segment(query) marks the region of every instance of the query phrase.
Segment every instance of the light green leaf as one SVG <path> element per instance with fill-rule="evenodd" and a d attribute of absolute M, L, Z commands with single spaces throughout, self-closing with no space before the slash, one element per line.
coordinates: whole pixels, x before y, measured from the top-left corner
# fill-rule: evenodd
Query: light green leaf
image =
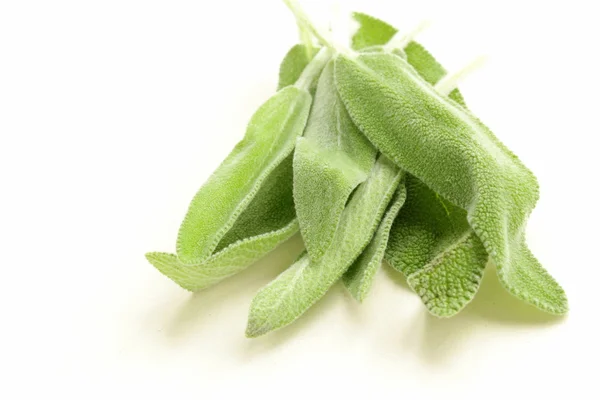
<path fill-rule="evenodd" d="M 474 297 L 480 285 L 483 273 L 488 256 L 478 237 L 472 232 L 468 232 L 461 239 L 452 242 L 453 246 L 447 247 L 429 264 L 408 277 L 408 283 L 421 298 L 431 313 L 439 317 L 451 317 L 464 308 Z"/>
<path fill-rule="evenodd" d="M 483 246 L 468 224 L 466 212 L 443 199 L 411 175 L 407 175 L 408 199 L 395 222 L 388 240 L 385 258 L 395 268 L 402 272 L 408 277 L 408 282 L 418 286 L 412 286 L 421 297 L 431 313 L 437 316 L 451 316 L 459 311 L 472 300 L 479 287 L 480 279 L 488 258 Z M 434 57 L 417 42 L 411 41 L 402 51 L 407 61 L 427 83 L 435 84 L 446 74 L 446 70 L 436 61 Z M 362 26 L 360 31 L 365 36 L 376 38 L 369 41 L 370 46 L 384 45 L 389 39 L 389 25 L 371 17 L 367 26 Z M 464 100 L 456 88 L 448 96 L 464 106 Z M 440 279 L 452 276 L 444 274 L 450 271 L 462 272 L 454 279 Z M 456 264 L 457 259 L 464 264 Z"/>
<path fill-rule="evenodd" d="M 406 60 L 391 54 L 369 53 L 352 59 L 340 54 L 335 60 L 335 75 L 338 91 L 353 120 L 376 147 L 403 169 L 420 179 L 430 188 L 461 208 L 467 210 L 469 223 L 496 264 L 501 281 L 512 294 L 550 313 L 565 314 L 568 308 L 565 293 L 555 280 L 544 270 L 527 249 L 524 236 L 526 221 L 538 198 L 538 186 L 534 176 L 482 123 L 463 107 L 437 93 L 433 87 L 419 76 Z"/>
<path fill-rule="evenodd" d="M 292 162 L 293 158 L 291 153 L 274 169 L 258 187 L 258 191 L 242 211 L 229 230 L 224 234 L 212 254 L 207 258 L 190 265 L 183 264 L 175 255 L 164 253 L 147 253 L 147 259 L 164 274 L 186 289 L 196 291 L 207 287 L 242 270 L 272 250 L 280 243 L 286 240 L 298 230 L 293 203 L 292 183 L 293 179 Z M 313 65 L 306 73 L 304 77 L 305 82 L 316 81 L 321 67 Z M 289 61 L 282 66 L 282 74 L 289 76 L 286 69 L 296 69 L 295 65 Z"/>
<path fill-rule="evenodd" d="M 411 41 L 404 49 L 408 63 L 415 69 L 424 80 L 433 85 L 446 75 L 447 71 L 437 61 L 424 47 L 415 41 Z M 458 89 L 455 89 L 447 96 L 465 107 L 464 99 Z"/>
<path fill-rule="evenodd" d="M 334 62 L 329 62 L 325 67 L 319 78 L 317 91 L 314 100 L 312 110 L 305 129 L 304 138 L 313 140 L 321 148 L 340 150 L 344 153 L 356 164 L 359 169 L 368 173 L 374 165 L 377 151 L 369 141 L 360 131 L 352 121 L 338 95 L 334 79 Z"/>
<path fill-rule="evenodd" d="M 198 291 L 214 284 L 245 269 L 252 264 L 274 249 L 281 243 L 295 234 L 299 228 L 297 222 L 294 218 L 291 222 L 279 229 L 238 241 L 221 250 L 200 263 L 192 265 L 187 265 L 180 262 L 175 254 L 163 253 L 147 253 L 146 257 L 150 263 L 165 275 L 183 288 L 192 291 Z"/>
<path fill-rule="evenodd" d="M 215 250 L 216 253 L 237 242 L 279 230 L 291 223 L 296 218 L 293 200 L 293 176 L 292 163 L 293 155 L 289 155 L 264 181 L 256 195 L 230 229 L 221 240 Z"/>
<path fill-rule="evenodd" d="M 329 63 L 321 74 L 311 112 L 303 138 L 298 139 L 294 157 L 294 200 L 301 233 L 311 261 L 315 262 L 324 254 L 332 241 L 341 216 L 350 195 L 355 188 L 366 179 L 375 162 L 376 150 L 352 122 L 338 96 L 333 77 L 333 64 Z"/>
<path fill-rule="evenodd" d="M 375 275 L 382 262 L 388 242 L 389 235 L 392 224 L 405 202 L 407 193 L 405 186 L 402 182 L 398 188 L 394 197 L 372 240 L 363 252 L 346 272 L 343 276 L 343 281 L 346 287 L 356 300 L 362 302 L 370 290 L 372 286 Z"/>
<path fill-rule="evenodd" d="M 306 51 L 306 46 L 302 44 L 297 44 L 290 49 L 284 58 L 280 66 L 279 75 L 279 80 L 277 90 L 280 90 L 285 87 L 296 83 L 307 66 L 315 55 L 309 56 L 309 52 Z"/>
<path fill-rule="evenodd" d="M 410 175 L 406 177 L 407 200 L 392 227 L 386 257 L 391 266 L 400 271 L 407 277 L 421 269 L 431 262 L 435 257 L 449 247 L 454 247 L 456 241 L 460 239 L 471 230 L 466 218 L 466 211 L 453 205 L 435 193 L 415 177 Z"/>
<path fill-rule="evenodd" d="M 289 324 L 295 320 L 323 296 L 326 292 L 342 275 L 367 245 L 374 233 L 401 178 L 401 174 L 396 166 L 383 156 L 377 161 L 368 179 L 358 187 L 343 213 L 332 244 L 322 258 L 316 263 L 311 263 L 307 254 L 303 257 L 271 283 L 259 291 L 252 301 L 246 333 L 247 337 L 256 337 Z"/>
<path fill-rule="evenodd" d="M 385 22 L 369 15 L 363 13 L 355 12 L 352 17 L 358 22 L 360 26 L 352 39 L 352 46 L 354 50 L 363 50 L 369 47 L 384 46 L 397 33 L 397 29 Z M 406 56 L 408 62 L 418 71 L 422 78 L 431 84 L 437 83 L 447 72 L 427 50 L 422 45 L 415 41 L 410 41 L 404 49 L 400 49 Z M 450 93 L 449 97 L 464 106 L 464 100 L 457 88 Z"/>
<path fill-rule="evenodd" d="M 406 177 L 407 199 L 392 228 L 386 252 L 386 259 L 390 265 L 408 277 L 408 282 L 422 299 L 432 314 L 442 317 L 449 317 L 458 312 L 473 299 L 479 287 L 482 275 L 488 259 L 485 249 L 475 233 L 468 224 L 466 211 L 446 201 L 413 176 Z"/>
<path fill-rule="evenodd" d="M 353 19 L 359 23 L 359 28 L 352 37 L 352 48 L 355 50 L 361 50 L 366 48 L 385 44 L 397 33 L 397 29 L 381 20 L 366 14 L 358 12 L 354 12 L 352 15 Z"/>
<path fill-rule="evenodd" d="M 292 155 L 290 155 L 268 176 L 251 202 L 217 246 L 215 253 L 202 262 L 192 265 L 186 265 L 180 262 L 175 255 L 163 253 L 150 253 L 145 257 L 162 273 L 184 288 L 193 291 L 201 290 L 227 277 L 239 272 L 271 251 L 280 243 L 290 238 L 298 229 L 293 205 L 292 184 Z"/>
<path fill-rule="evenodd" d="M 251 119 L 244 139 L 238 143 L 225 160 L 202 187 L 193 199 L 179 232 L 177 243 L 177 255 L 184 264 L 198 264 L 211 255 L 218 244 L 259 190 L 261 185 L 269 175 L 293 150 L 296 139 L 303 132 L 311 105 L 311 96 L 307 91 L 293 86 L 288 86 L 277 93 L 261 106 Z"/>
<path fill-rule="evenodd" d="M 294 202 L 303 240 L 311 260 L 316 261 L 323 255 L 332 242 L 336 229 L 349 196 L 356 187 L 367 178 L 367 174 L 358 168 L 346 154 L 339 150 L 324 149 L 316 145 L 313 140 L 300 138 L 297 142 L 294 158 Z"/>

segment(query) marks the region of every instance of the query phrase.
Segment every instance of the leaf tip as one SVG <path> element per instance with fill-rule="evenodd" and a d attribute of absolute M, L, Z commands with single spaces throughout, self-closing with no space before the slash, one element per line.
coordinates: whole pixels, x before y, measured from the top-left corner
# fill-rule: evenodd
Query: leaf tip
<path fill-rule="evenodd" d="M 271 330 L 263 323 L 259 323 L 253 319 L 251 316 L 246 327 L 245 336 L 248 338 L 256 338 L 265 334 L 269 332 Z"/>
<path fill-rule="evenodd" d="M 558 316 L 565 316 L 569 311 L 569 305 L 568 300 L 564 291 L 562 291 L 561 295 L 556 304 L 550 306 L 545 308 L 547 311 Z"/>
<path fill-rule="evenodd" d="M 164 253 L 156 252 L 148 252 L 144 255 L 146 259 L 146 260 L 152 264 L 152 265 L 156 265 L 156 263 L 160 261 L 161 257 Z"/>
<path fill-rule="evenodd" d="M 351 295 L 358 303 L 362 304 L 366 296 L 365 290 L 361 288 L 348 287 L 348 289 Z"/>

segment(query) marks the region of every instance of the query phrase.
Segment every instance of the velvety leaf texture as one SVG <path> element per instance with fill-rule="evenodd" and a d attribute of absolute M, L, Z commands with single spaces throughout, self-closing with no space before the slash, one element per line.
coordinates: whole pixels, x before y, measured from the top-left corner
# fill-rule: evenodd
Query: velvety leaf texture
<path fill-rule="evenodd" d="M 451 76 L 421 44 L 398 35 L 396 27 L 363 13 L 352 13 L 359 26 L 351 39 L 352 50 L 341 45 L 334 26 L 326 32 L 314 25 L 295 0 L 283 0 L 296 17 L 302 43 L 291 47 L 280 64 L 278 91 L 254 113 L 241 140 L 195 195 L 178 232 L 176 254 L 153 252 L 145 255 L 152 266 L 186 290 L 199 291 L 243 270 L 299 231 L 306 249 L 293 264 L 257 293 L 250 305 L 246 336 L 257 337 L 281 328 L 297 320 L 339 280 L 356 300 L 362 303 L 371 290 L 376 275 L 384 259 L 404 277 L 432 315 L 444 318 L 454 316 L 470 303 L 478 291 L 486 265 L 494 263 L 501 283 L 513 295 L 547 312 L 562 315 L 569 309 L 564 290 L 539 263 L 525 244 L 526 222 L 538 199 L 538 183 L 532 172 L 468 109 L 455 83 L 471 69 Z"/>
<path fill-rule="evenodd" d="M 466 211 L 446 201 L 413 176 L 408 175 L 406 179 L 407 200 L 392 228 L 386 253 L 386 260 L 395 268 L 408 277 L 408 282 L 421 297 L 430 311 L 436 316 L 449 317 L 458 312 L 473 299 L 479 287 L 482 275 L 488 259 L 487 253 L 481 242 L 468 224 Z M 418 288 L 412 285 L 419 282 Z"/>
<path fill-rule="evenodd" d="M 280 66 L 279 74 L 279 78 L 277 90 L 280 90 L 287 86 L 294 85 L 297 81 L 314 56 L 313 57 L 309 56 L 305 46 L 301 44 L 297 44 L 290 49 L 284 58 Z"/>
<path fill-rule="evenodd" d="M 303 133 L 311 103 L 311 95 L 306 91 L 293 86 L 288 86 L 280 91 L 263 104 L 251 119 L 244 139 L 236 145 L 234 149 L 203 186 L 193 199 L 179 232 L 177 244 L 177 253 L 180 260 L 187 264 L 195 264 L 211 255 L 220 241 L 253 198 L 268 175 L 293 151 L 296 139 Z"/>
<path fill-rule="evenodd" d="M 392 224 L 406 200 L 406 189 L 404 183 L 400 184 L 392 201 L 372 240 L 363 252 L 343 276 L 343 281 L 345 285 L 354 298 L 362 302 L 371 289 L 375 275 L 382 262 L 388 242 L 389 235 Z"/>
<path fill-rule="evenodd" d="M 295 219 L 292 192 L 292 156 L 290 155 L 269 175 L 257 194 L 237 220 L 234 225 L 223 238 L 212 255 L 198 264 L 186 265 L 181 263 L 175 255 L 164 253 L 149 253 L 146 257 L 159 271 L 187 290 L 198 291 L 218 282 L 223 279 L 241 271 L 275 248 L 279 244 L 288 239 L 298 231 L 298 225 Z"/>
<path fill-rule="evenodd" d="M 295 216 L 292 187 L 293 179 L 292 162 L 293 158 L 290 153 L 279 165 L 275 165 L 273 170 L 257 188 L 257 192 L 241 211 L 239 216 L 223 236 L 211 255 L 191 264 L 184 264 L 174 255 L 166 253 L 149 253 L 145 256 L 158 270 L 184 288 L 193 291 L 200 290 L 240 271 L 259 259 L 298 231 L 298 225 Z M 281 67 L 282 79 L 294 79 L 293 84 L 298 79 L 307 65 L 301 58 L 292 57 L 288 54 Z M 290 86 L 286 83 L 280 82 L 280 86 Z M 223 228 L 215 225 L 216 231 Z"/>
<path fill-rule="evenodd" d="M 295 219 L 280 229 L 238 241 L 209 257 L 201 263 L 189 265 L 181 263 L 175 255 L 166 253 L 149 253 L 145 255 L 148 261 L 161 272 L 183 288 L 192 291 L 198 291 L 206 288 L 245 269 L 271 251 L 284 241 L 288 239 L 298 231 L 297 221 Z"/>
<path fill-rule="evenodd" d="M 355 50 L 361 50 L 366 48 L 385 44 L 397 33 L 397 29 L 381 20 L 366 14 L 358 12 L 354 12 L 352 15 L 353 19 L 359 24 L 359 28 L 352 37 L 352 48 Z"/>
<path fill-rule="evenodd" d="M 524 234 L 526 219 L 538 199 L 537 181 L 528 169 L 492 135 L 491 131 L 462 106 L 442 96 L 411 67 L 406 60 L 391 54 L 369 53 L 353 58 L 338 56 L 335 62 L 335 75 L 337 88 L 353 120 L 376 147 L 403 169 L 420 179 L 433 190 L 467 211 L 469 223 L 497 265 L 500 278 L 507 289 L 519 298 L 551 313 L 564 314 L 568 308 L 564 291 L 531 254 L 525 245 Z"/>
<path fill-rule="evenodd" d="M 461 261 L 470 261 L 463 266 L 479 277 L 486 265 L 487 256 L 480 242 L 473 243 L 464 240 L 464 235 L 475 235 L 468 224 L 466 212 L 443 199 L 413 176 L 407 174 L 408 200 L 393 225 L 386 249 L 386 259 L 392 266 L 405 274 L 411 283 L 410 275 L 420 271 L 420 284 L 417 291 L 431 313 L 437 316 L 450 316 L 461 310 L 475 296 L 481 279 L 472 279 L 465 282 L 464 288 L 449 285 L 451 281 L 436 280 L 438 270 L 445 270 L 454 258 L 445 256 L 449 251 L 462 253 Z M 437 83 L 447 72 L 418 42 L 412 41 L 403 49 L 397 49 L 421 77 L 431 84 Z M 389 37 L 389 24 L 371 17 L 368 26 L 362 26 L 359 32 L 371 38 L 369 46 L 385 45 Z M 464 106 L 464 100 L 456 88 L 448 96 Z M 435 299 L 445 298 L 443 304 L 435 306 Z M 431 268 L 430 263 L 436 259 L 436 268 Z M 356 288 L 352 293 L 356 296 Z"/>
<path fill-rule="evenodd" d="M 276 231 L 289 224 L 295 217 L 292 184 L 293 177 L 292 164 L 292 155 L 289 155 L 269 176 L 263 183 L 256 195 L 230 229 L 221 240 L 215 250 L 217 252 L 238 241 Z"/>
<path fill-rule="evenodd" d="M 408 283 L 421 298 L 431 313 L 440 317 L 450 317 L 456 314 L 473 299 L 479 287 L 488 256 L 478 237 L 474 234 L 469 232 L 459 239 L 452 242 L 453 246 L 447 247 L 433 259 L 433 261 L 420 270 L 408 276 Z"/>
<path fill-rule="evenodd" d="M 324 255 L 315 263 L 311 263 L 308 254 L 304 256 L 276 279 L 258 292 L 251 304 L 246 334 L 250 337 L 259 336 L 289 324 L 295 320 L 323 296 L 326 292 L 342 275 L 367 245 L 371 239 L 401 178 L 401 172 L 384 156 L 380 156 L 368 179 L 360 185 L 344 210 L 332 244 Z"/>
<path fill-rule="evenodd" d="M 333 63 L 328 63 L 320 77 L 312 109 L 303 138 L 297 141 L 294 159 L 294 200 L 302 237 L 311 260 L 316 261 L 323 255 L 331 243 L 343 211 L 350 195 L 357 186 L 366 179 L 374 163 L 377 151 L 351 121 L 337 93 L 333 77 Z"/>

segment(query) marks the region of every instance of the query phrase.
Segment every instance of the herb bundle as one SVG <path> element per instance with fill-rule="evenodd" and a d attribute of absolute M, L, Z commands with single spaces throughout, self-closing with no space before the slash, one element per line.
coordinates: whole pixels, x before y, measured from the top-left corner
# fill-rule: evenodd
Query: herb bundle
<path fill-rule="evenodd" d="M 488 259 L 495 263 L 501 283 L 511 294 L 551 314 L 566 314 L 568 307 L 564 291 L 537 261 L 525 243 L 526 222 L 538 198 L 538 180 L 467 107 L 453 80 L 433 57 L 409 35 L 402 36 L 389 24 L 359 12 L 352 15 L 360 27 L 351 39 L 351 50 L 332 44 L 326 32 L 318 31 L 294 1 L 285 1 L 297 18 L 304 42 L 291 48 L 281 64 L 278 91 L 255 112 L 242 139 L 194 197 L 179 231 L 176 254 L 149 253 L 145 256 L 158 270 L 184 288 L 196 292 L 244 269 L 299 231 L 307 249 L 298 260 L 258 293 L 251 304 L 246 335 L 254 338 L 292 323 L 317 301 L 340 279 L 355 299 L 363 301 L 383 260 L 405 275 L 409 284 L 432 314 L 439 317 L 452 317 L 475 297 Z"/>

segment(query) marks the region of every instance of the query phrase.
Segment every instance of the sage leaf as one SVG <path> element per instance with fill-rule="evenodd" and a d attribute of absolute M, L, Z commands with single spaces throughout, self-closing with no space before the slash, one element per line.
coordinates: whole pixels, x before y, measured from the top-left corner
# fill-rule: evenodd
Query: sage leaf
<path fill-rule="evenodd" d="M 568 308 L 565 293 L 555 280 L 546 272 L 526 247 L 524 235 L 526 220 L 538 199 L 538 185 L 534 176 L 493 134 L 490 130 L 461 105 L 438 94 L 430 84 L 419 76 L 406 60 L 391 54 L 367 53 L 354 58 L 340 55 L 335 58 L 335 75 L 338 91 L 353 120 L 377 148 L 399 166 L 418 178 L 440 195 L 467 211 L 469 223 L 496 264 L 501 282 L 513 295 L 550 313 L 565 314 Z"/>
<path fill-rule="evenodd" d="M 331 57 L 329 49 L 321 49 L 304 70 L 295 85 L 286 87 L 279 91 L 262 105 L 251 119 L 244 137 L 198 192 L 191 203 L 179 231 L 177 243 L 177 255 L 184 264 L 199 264 L 213 253 L 220 241 L 254 197 L 267 176 L 293 151 L 296 140 L 304 130 L 312 101 L 309 89 Z"/>
<path fill-rule="evenodd" d="M 348 114 L 337 92 L 334 77 L 334 63 L 330 60 L 323 70 L 319 78 L 317 91 L 303 137 L 312 140 L 321 148 L 340 150 L 347 155 L 356 164 L 357 168 L 368 173 L 374 165 L 377 153 L 376 149 L 355 125 Z"/>
<path fill-rule="evenodd" d="M 476 296 L 489 257 L 483 245 L 467 223 L 467 213 L 439 196 L 416 178 L 409 175 L 407 179 L 407 189 L 411 192 L 410 201 L 402 211 L 392 228 L 386 252 L 386 259 L 390 265 L 404 273 L 409 284 L 421 298 L 428 309 L 434 315 L 440 317 L 451 317 L 463 309 Z M 407 60 L 424 79 L 433 85 L 439 81 L 446 73 L 442 66 L 421 46 L 414 42 L 410 42 Z M 448 96 L 464 106 L 464 100 L 458 89 L 454 89 Z"/>
<path fill-rule="evenodd" d="M 353 123 L 338 96 L 333 77 L 333 63 L 329 62 L 320 76 L 312 109 L 303 138 L 298 139 L 294 156 L 294 202 L 302 236 L 311 261 L 315 262 L 322 256 L 330 245 L 349 196 L 358 185 L 365 180 L 374 164 L 377 151 Z"/>
<path fill-rule="evenodd" d="M 313 263 L 306 254 L 268 285 L 259 291 L 251 303 L 246 335 L 250 337 L 256 337 L 287 325 L 294 321 L 323 296 L 326 292 L 342 275 L 367 245 L 371 239 L 400 181 L 402 174 L 396 166 L 384 156 L 380 156 L 367 180 L 359 186 L 344 210 L 332 244 L 318 262 Z"/>
<path fill-rule="evenodd" d="M 404 49 L 407 61 L 418 73 L 424 80 L 432 85 L 436 83 L 448 73 L 427 50 L 422 45 L 412 40 Z M 453 89 L 448 95 L 449 98 L 455 101 L 464 107 L 466 107 L 464 99 L 462 95 L 458 89 Z"/>
<path fill-rule="evenodd" d="M 223 238 L 212 255 L 203 261 L 190 265 L 183 264 L 175 255 L 164 253 L 148 253 L 146 257 L 159 271 L 187 290 L 196 291 L 206 288 L 230 276 L 243 270 L 279 245 L 297 232 L 298 227 L 293 206 L 292 187 L 292 156 L 290 155 L 269 175 L 254 198 L 237 220 L 234 225 Z"/>
<path fill-rule="evenodd" d="M 466 211 L 454 205 L 442 198 L 413 176 L 407 175 L 406 179 L 407 199 L 392 227 L 385 258 L 391 266 L 400 271 L 406 276 L 409 284 L 421 298 L 431 313 L 439 317 L 449 317 L 457 313 L 472 300 L 479 288 L 484 269 L 487 263 L 488 256 L 483 245 L 468 223 Z"/>
<path fill-rule="evenodd" d="M 146 257 L 158 270 L 184 288 L 193 291 L 201 290 L 244 269 L 296 233 L 298 229 L 293 202 L 292 183 L 293 179 L 291 153 L 271 172 L 259 187 L 258 191 L 230 228 L 220 240 L 213 253 L 205 259 L 192 264 L 184 264 L 174 255 L 166 253 L 148 253 Z M 296 71 L 307 68 L 304 64 L 296 65 L 297 61 L 288 59 L 282 62 L 281 75 L 286 79 L 296 75 Z M 302 74 L 298 73 L 295 80 L 299 79 Z"/>
<path fill-rule="evenodd" d="M 256 194 L 265 179 L 293 150 L 296 138 L 302 134 L 308 115 L 312 98 L 308 91 L 292 86 L 288 86 L 277 93 L 261 106 L 251 119 L 244 139 L 237 144 L 233 150 L 198 192 L 192 201 L 180 229 L 177 242 L 177 255 L 184 264 L 195 264 L 210 256 L 220 241 Z"/>
<path fill-rule="evenodd" d="M 419 295 L 431 313 L 439 317 L 448 317 L 458 312 L 473 299 L 479 287 L 482 274 L 488 258 L 483 246 L 468 224 L 466 212 L 443 199 L 413 176 L 407 174 L 408 200 L 394 223 L 388 240 L 385 258 L 391 266 L 400 271 L 408 278 L 408 282 Z M 411 41 L 402 51 L 404 57 L 423 79 L 433 85 L 446 75 L 446 71 L 425 48 L 415 41 Z M 363 14 L 356 21 L 367 20 L 369 24 L 362 24 L 357 34 L 361 34 L 370 50 L 386 44 L 395 32 L 387 23 Z M 464 100 L 458 89 L 454 89 L 448 96 L 464 106 Z M 455 276 L 447 272 L 454 270 L 462 273 Z M 456 264 L 457 259 L 463 264 Z"/>
<path fill-rule="evenodd" d="M 271 251 L 284 241 L 288 239 L 298 231 L 298 222 L 294 219 L 279 230 L 271 231 L 246 239 L 240 240 L 211 256 L 202 262 L 194 265 L 189 265 L 181 263 L 175 254 L 153 252 L 145 254 L 148 261 L 162 273 L 186 290 L 193 291 L 198 291 L 213 285 L 226 278 L 242 271 Z"/>
<path fill-rule="evenodd" d="M 240 272 L 275 248 L 282 242 L 288 239 L 299 230 L 293 206 L 292 183 L 292 155 L 290 155 L 270 174 L 261 186 L 257 194 L 237 220 L 233 226 L 221 240 L 213 254 L 206 259 L 198 263 L 190 265 L 182 264 L 175 255 L 164 253 L 148 253 L 146 257 L 159 271 L 187 290 L 196 291 L 206 288 L 234 274 Z"/>
<path fill-rule="evenodd" d="M 354 12 L 351 17 L 359 24 L 359 28 L 354 34 L 351 41 L 352 47 L 355 50 L 362 50 L 369 47 L 384 45 L 390 41 L 398 31 L 396 28 L 381 20 L 364 13 Z"/>
<path fill-rule="evenodd" d="M 295 44 L 288 52 L 281 63 L 279 73 L 279 78 L 277 90 L 280 90 L 287 86 L 294 85 L 298 80 L 305 69 L 313 58 L 309 54 L 306 49 L 306 46 L 302 44 Z"/>
<path fill-rule="evenodd" d="M 269 176 L 263 183 L 256 195 L 230 229 L 221 240 L 215 250 L 217 252 L 238 241 L 278 230 L 287 225 L 296 217 L 293 203 L 292 180 L 293 175 L 292 166 L 292 155 L 289 155 Z"/>
<path fill-rule="evenodd" d="M 404 183 L 400 184 L 392 201 L 373 238 L 363 252 L 346 272 L 343 276 L 343 280 L 344 284 L 354 298 L 360 302 L 364 301 L 372 286 L 375 275 L 382 263 L 388 242 L 389 235 L 392 224 L 405 202 L 407 194 Z"/>
<path fill-rule="evenodd" d="M 408 283 L 419 296 L 432 314 L 439 317 L 451 317 L 464 308 L 474 297 L 480 285 L 488 255 L 477 235 L 472 232 L 467 232 L 464 236 L 457 240 L 452 241 L 452 246 L 445 247 L 443 251 L 434 258 L 432 262 L 408 277 Z"/>
<path fill-rule="evenodd" d="M 389 24 L 381 20 L 366 14 L 355 11 L 352 15 L 356 22 L 359 23 L 359 28 L 354 35 L 352 39 L 352 46 L 354 50 L 365 50 L 370 47 L 378 47 L 387 44 L 394 36 L 399 31 Z M 422 45 L 415 41 L 411 41 L 402 49 L 394 49 L 394 51 L 400 51 L 405 55 L 408 62 L 421 76 L 425 80 L 433 85 L 446 75 L 447 71 L 442 66 Z M 448 96 L 465 107 L 464 99 L 458 89 L 454 89 Z"/>

